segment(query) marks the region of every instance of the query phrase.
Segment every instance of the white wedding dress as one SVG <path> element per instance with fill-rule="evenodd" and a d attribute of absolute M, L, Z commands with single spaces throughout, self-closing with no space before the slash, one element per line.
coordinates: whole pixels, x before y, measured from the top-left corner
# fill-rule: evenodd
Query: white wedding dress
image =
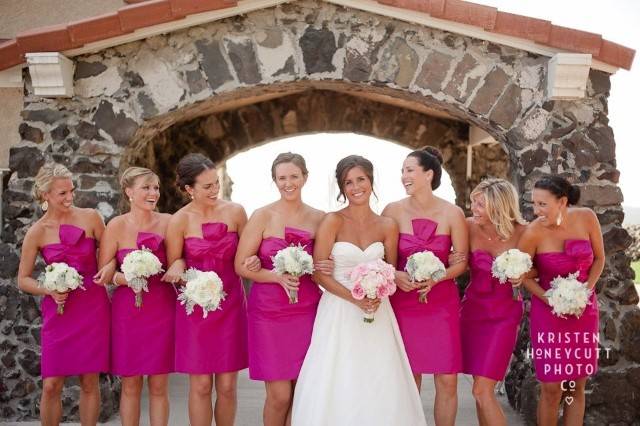
<path fill-rule="evenodd" d="M 425 417 L 397 323 L 388 298 L 384 299 L 377 310 L 373 324 L 363 322 L 364 312 L 356 306 L 328 292 L 324 292 L 319 304 L 313 330 L 311 343 L 304 361 L 295 390 L 291 423 L 296 426 L 323 426 L 354 425 L 407 426 L 426 425 Z M 384 257 L 384 245 L 377 241 L 364 250 L 349 242 L 335 242 L 332 251 L 335 264 L 334 278 L 350 290 L 352 286 L 349 276 L 352 269 L 360 263 Z"/>

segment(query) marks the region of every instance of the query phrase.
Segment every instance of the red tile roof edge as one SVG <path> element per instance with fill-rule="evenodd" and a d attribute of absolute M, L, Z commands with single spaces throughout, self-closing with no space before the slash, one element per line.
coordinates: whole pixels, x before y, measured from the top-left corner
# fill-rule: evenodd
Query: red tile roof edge
<path fill-rule="evenodd" d="M 238 0 L 124 0 L 131 5 L 120 8 L 117 12 L 85 19 L 66 24 L 40 28 L 20 33 L 14 39 L 0 43 L 0 70 L 24 63 L 25 53 L 44 51 L 62 51 L 125 34 L 137 29 L 181 19 L 187 15 L 236 6 Z M 495 33 L 519 38 L 563 50 L 592 54 L 594 59 L 619 68 L 630 70 L 635 54 L 635 50 L 603 39 L 601 35 L 554 25 L 549 21 L 499 11 L 495 8 L 462 0 L 377 0 L 380 4 L 426 13 L 436 18 L 474 26 Z"/>
<path fill-rule="evenodd" d="M 503 12 L 491 7 L 462 0 L 377 0 L 379 3 L 394 7 L 428 13 L 433 17 L 463 24 L 472 25 L 497 34 L 502 34 L 527 40 L 559 49 L 580 53 L 590 53 L 595 59 L 610 65 L 630 70 L 635 54 L 635 50 L 603 39 L 601 35 L 555 25 L 549 21 Z"/>

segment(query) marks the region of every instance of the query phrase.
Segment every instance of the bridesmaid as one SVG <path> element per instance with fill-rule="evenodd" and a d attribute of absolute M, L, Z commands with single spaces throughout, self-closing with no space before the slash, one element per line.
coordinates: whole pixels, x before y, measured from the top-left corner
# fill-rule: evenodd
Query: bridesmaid
<path fill-rule="evenodd" d="M 151 425 L 167 425 L 169 416 L 168 373 L 173 372 L 174 352 L 174 327 L 176 294 L 173 286 L 161 281 L 159 274 L 148 279 L 148 292 L 142 292 L 142 307 L 135 307 L 135 295 L 122 272 L 116 272 L 111 280 L 118 286 L 112 296 L 111 373 L 121 376 L 122 388 L 120 403 L 120 416 L 123 425 L 138 425 L 140 418 L 140 399 L 145 375 L 148 376 L 149 400 L 149 416 Z M 159 258 L 166 269 L 166 255 L 164 245 L 164 238 L 170 215 L 156 212 L 155 209 L 160 195 L 158 176 L 151 170 L 139 167 L 130 167 L 122 174 L 120 181 L 122 192 L 130 206 L 130 211 L 111 220 L 108 224 L 100 245 L 99 264 L 106 265 L 115 260 L 121 266 L 125 256 L 134 249 L 148 248 Z"/>
<path fill-rule="evenodd" d="M 284 153 L 277 156 L 271 167 L 272 178 L 280 193 L 280 199 L 255 211 L 248 223 L 239 245 L 236 257 L 236 269 L 240 275 L 253 281 L 249 301 L 249 370 L 251 379 L 265 381 L 267 395 L 263 413 L 263 423 L 268 426 L 289 424 L 294 387 L 309 345 L 318 302 L 322 293 L 308 274 L 299 279 L 287 274 L 279 275 L 272 271 L 272 257 L 281 249 L 293 244 L 302 244 L 308 253 L 312 254 L 313 238 L 324 213 L 303 203 L 301 195 L 308 173 L 304 158 L 298 154 Z M 262 267 L 256 272 L 249 271 L 242 261 L 258 254 Z M 332 261 L 314 265 L 318 271 L 332 273 Z M 298 289 L 298 303 L 289 304 L 288 290 Z"/>
<path fill-rule="evenodd" d="M 434 195 L 433 191 L 439 187 L 442 173 L 442 156 L 436 148 L 428 147 L 423 150 L 411 152 L 404 161 L 402 169 L 402 182 L 409 197 L 389 204 L 383 211 L 381 215 L 393 218 L 398 224 L 400 231 L 398 247 L 398 270 L 396 274 L 396 282 L 400 289 L 390 299 L 395 313 L 418 389 L 421 388 L 421 374 L 434 374 L 436 393 L 434 411 L 436 425 L 454 425 L 457 408 L 457 374 L 462 370 L 458 289 L 453 279 L 466 270 L 466 254 L 468 250 L 468 237 L 464 214 L 460 208 Z M 438 282 L 429 281 L 422 283 L 411 282 L 407 273 L 403 271 L 409 256 L 415 252 L 430 250 L 447 266 L 451 247 L 460 255 L 461 261 L 448 267 L 444 278 Z M 418 301 L 421 293 L 426 297 L 426 303 Z"/>
<path fill-rule="evenodd" d="M 176 303 L 175 370 L 181 373 L 188 373 L 190 378 L 189 399 L 189 417 L 191 426 L 211 425 L 214 414 L 211 403 L 214 382 L 216 391 L 215 414 L 215 424 L 219 426 L 232 425 L 235 419 L 237 404 L 237 383 L 238 371 L 247 368 L 247 324 L 246 301 L 242 282 L 234 270 L 234 262 L 239 236 L 243 231 L 247 220 L 245 211 L 240 205 L 218 198 L 220 188 L 217 171 L 212 161 L 201 154 L 188 154 L 179 161 L 177 168 L 177 183 L 180 189 L 187 193 L 191 201 L 172 216 L 168 225 L 166 241 L 168 262 L 171 266 L 163 278 L 170 282 L 179 283 L 185 268 L 195 268 L 202 271 L 215 271 L 221 278 L 226 297 L 218 311 L 210 312 L 205 319 L 200 307 L 196 306 L 192 314 L 188 316 L 183 305 Z"/>
<path fill-rule="evenodd" d="M 461 305 L 461 328 L 463 364 L 463 372 L 474 376 L 473 393 L 476 403 L 479 425 L 506 425 L 506 418 L 495 396 L 495 387 L 498 381 L 503 380 L 516 343 L 518 327 L 523 313 L 522 300 L 514 300 L 511 285 L 504 285 L 492 276 L 491 268 L 495 257 L 510 249 L 515 248 L 526 224 L 519 210 L 517 193 L 513 185 L 502 179 L 489 179 L 482 181 L 470 194 L 472 217 L 467 219 L 471 252 L 469 261 L 470 275 L 470 282 Z"/>
<path fill-rule="evenodd" d="M 18 274 L 18 285 L 21 290 L 36 296 L 43 296 L 41 304 L 42 315 L 41 346 L 42 351 L 41 372 L 43 378 L 42 395 L 40 403 L 40 417 L 43 425 L 58 425 L 62 415 L 61 393 L 66 376 L 79 376 L 81 388 L 79 406 L 80 421 L 84 425 L 97 425 L 100 405 L 99 373 L 109 371 L 109 349 L 110 307 L 106 291 L 95 282 L 106 282 L 112 264 L 97 273 L 96 242 L 101 239 L 104 229 L 104 224 L 99 214 L 93 209 L 84 209 L 73 206 L 74 190 L 71 173 L 63 165 L 48 163 L 41 167 L 35 179 L 34 197 L 41 205 L 44 215 L 30 227 L 23 241 Z M 75 268 L 83 278 L 84 290 L 78 289 L 66 294 L 48 291 L 38 286 L 38 282 L 32 276 L 38 251 L 47 264 L 63 262 Z M 58 304 L 64 303 L 64 312 L 61 316 L 56 313 Z"/>
<path fill-rule="evenodd" d="M 557 423 L 559 409 L 564 391 L 574 400 L 563 408 L 564 425 L 582 425 L 585 407 L 585 386 L 587 377 L 596 373 L 599 323 L 598 305 L 595 292 L 595 286 L 603 270 L 605 261 L 603 239 L 595 212 L 587 208 L 570 207 L 578 203 L 581 190 L 560 176 L 546 176 L 536 182 L 532 194 L 534 213 L 537 217 L 525 230 L 518 245 L 520 249 L 531 254 L 539 276 L 537 281 L 525 278 L 524 285 L 531 294 L 530 333 L 534 357 L 536 376 L 541 383 L 541 396 L 538 402 L 538 425 L 553 425 Z M 544 293 L 550 286 L 550 282 L 557 276 L 565 276 L 579 271 L 578 279 L 594 291 L 589 304 L 580 317 L 569 316 L 565 319 L 555 316 Z M 553 359 L 544 355 L 551 352 Z"/>

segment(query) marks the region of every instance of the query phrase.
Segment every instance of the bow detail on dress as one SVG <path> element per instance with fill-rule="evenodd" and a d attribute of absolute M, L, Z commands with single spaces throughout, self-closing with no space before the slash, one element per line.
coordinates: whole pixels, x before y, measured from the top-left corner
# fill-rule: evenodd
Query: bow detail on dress
<path fill-rule="evenodd" d="M 573 258 L 577 268 L 580 272 L 580 279 L 584 280 L 593 261 L 593 253 L 590 240 L 574 239 L 576 240 L 571 239 L 565 241 L 564 251 L 566 255 Z"/>
<path fill-rule="evenodd" d="M 236 239 L 236 233 L 229 233 L 227 225 L 223 223 L 204 223 L 202 227 L 203 238 L 190 238 L 185 241 L 186 249 L 189 257 L 195 259 L 203 263 L 202 267 L 209 268 L 206 270 L 212 270 L 218 265 L 221 260 L 230 259 L 234 257 L 237 245 L 231 242 Z"/>
<path fill-rule="evenodd" d="M 64 261 L 65 256 L 69 249 L 77 245 L 85 236 L 85 231 L 81 228 L 73 225 L 63 224 L 59 228 L 59 233 L 60 243 L 48 245 L 47 248 L 48 256 L 56 261 Z"/>
<path fill-rule="evenodd" d="M 153 233 L 139 232 L 137 238 L 137 242 L 136 242 L 138 249 L 142 249 L 143 247 L 150 250 L 154 252 L 158 251 L 162 245 L 163 239 L 160 235 Z"/>
<path fill-rule="evenodd" d="M 492 268 L 494 257 L 489 252 L 482 250 L 477 250 L 472 252 L 471 251 L 469 266 L 472 271 L 473 289 L 478 293 L 490 293 L 494 291 L 494 285 L 499 282 L 492 275 Z"/>
<path fill-rule="evenodd" d="M 138 249 L 146 248 L 155 254 L 164 266 L 167 262 L 166 251 L 164 247 L 164 238 L 158 234 L 147 232 L 139 232 L 137 238 L 136 242 Z"/>
<path fill-rule="evenodd" d="M 295 228 L 285 227 L 285 237 L 284 239 L 287 245 L 299 245 L 303 246 L 305 251 L 311 253 L 312 247 L 312 240 L 310 237 L 310 233 L 306 231 L 297 229 Z"/>
<path fill-rule="evenodd" d="M 436 230 L 438 225 L 436 222 L 426 219 L 417 218 L 412 220 L 413 235 L 403 234 L 405 241 L 404 249 L 412 253 L 427 250 L 429 250 L 428 245 Z"/>

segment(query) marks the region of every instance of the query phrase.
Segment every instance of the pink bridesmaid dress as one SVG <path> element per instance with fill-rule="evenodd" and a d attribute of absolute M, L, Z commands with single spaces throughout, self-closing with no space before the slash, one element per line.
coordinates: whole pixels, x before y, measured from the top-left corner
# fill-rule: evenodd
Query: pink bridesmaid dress
<path fill-rule="evenodd" d="M 411 368 L 414 374 L 455 374 L 461 372 L 462 366 L 460 327 L 460 304 L 457 286 L 453 280 L 446 280 L 440 282 L 432 288 L 427 297 L 427 303 L 420 303 L 417 290 L 406 292 L 398 289 L 390 299 L 401 333 Z M 437 222 L 424 218 L 412 219 L 413 234 L 400 233 L 398 245 L 398 270 L 404 270 L 408 257 L 414 253 L 427 250 L 432 252 L 447 266 L 452 243 L 450 235 L 436 235 Z"/>
<path fill-rule="evenodd" d="M 536 377 L 542 382 L 559 382 L 563 380 L 575 380 L 595 374 L 597 370 L 597 362 L 599 315 L 597 299 L 594 291 L 591 297 L 590 303 L 580 317 L 568 316 L 564 319 L 554 315 L 551 308 L 535 296 L 531 298 L 530 332 Z M 563 252 L 549 252 L 537 253 L 534 258 L 534 266 L 538 269 L 540 287 L 546 290 L 550 288 L 550 282 L 558 276 L 564 276 L 578 272 L 578 281 L 586 282 L 594 257 L 590 241 L 570 239 L 565 241 Z"/>
<path fill-rule="evenodd" d="M 57 314 L 57 305 L 52 297 L 44 296 L 41 303 L 42 316 L 41 343 L 42 350 L 41 367 L 42 378 L 106 372 L 109 372 L 110 305 L 106 290 L 92 281 L 97 271 L 96 250 L 96 239 L 86 237 L 84 229 L 68 224 L 61 224 L 59 230 L 60 242 L 46 245 L 41 248 L 41 254 L 47 264 L 63 262 L 75 268 L 83 278 L 83 285 L 86 290 L 78 289 L 70 292 L 65 302 L 63 315 Z"/>
<path fill-rule="evenodd" d="M 297 379 L 310 343 L 317 308 L 322 292 L 308 274 L 300 278 L 298 294 L 298 303 L 290 304 L 287 292 L 278 283 L 268 283 L 254 282 L 250 293 L 248 306 L 249 320 L 249 370 L 251 379 L 264 381 L 291 380 Z M 289 227 L 285 229 L 285 238 L 271 237 L 265 238 L 260 245 L 258 254 L 264 269 L 273 269 L 271 257 L 287 246 L 301 244 L 309 254 L 312 254 L 313 241 L 308 232 Z"/>
<path fill-rule="evenodd" d="M 195 268 L 202 271 L 215 271 L 221 279 L 226 296 L 218 310 L 211 312 L 204 319 L 202 308 L 196 305 L 192 314 L 187 316 L 185 306 L 176 303 L 175 371 L 183 373 L 196 374 L 213 374 L 238 371 L 247 368 L 247 322 L 246 299 L 241 280 L 234 270 L 234 259 L 238 243 L 238 232 L 229 232 L 226 223 L 206 223 L 202 225 L 202 237 L 189 237 L 184 239 L 184 258 L 188 268 Z"/>
<path fill-rule="evenodd" d="M 523 313 L 523 305 L 521 300 L 513 300 L 512 287 L 508 284 L 502 284 L 492 276 L 491 270 L 494 258 L 489 252 L 482 250 L 475 250 L 470 254 L 469 263 L 471 278 L 463 299 L 461 303 L 461 328 L 463 364 L 463 373 L 485 377 L 498 381 L 503 380 L 513 351 L 516 343 L 518 327 Z"/>
<path fill-rule="evenodd" d="M 116 375 L 128 376 L 164 374 L 173 372 L 174 356 L 175 312 L 176 292 L 172 285 L 161 281 L 162 273 L 148 278 L 148 292 L 142 292 L 142 306 L 138 308 L 135 304 L 135 294 L 132 289 L 126 286 L 118 286 L 112 296 L 111 372 Z M 136 245 L 138 249 L 148 248 L 162 263 L 166 270 L 166 254 L 162 236 L 154 233 L 138 232 Z M 117 253 L 118 265 L 121 265 L 126 255 L 135 249 L 120 249 Z"/>

